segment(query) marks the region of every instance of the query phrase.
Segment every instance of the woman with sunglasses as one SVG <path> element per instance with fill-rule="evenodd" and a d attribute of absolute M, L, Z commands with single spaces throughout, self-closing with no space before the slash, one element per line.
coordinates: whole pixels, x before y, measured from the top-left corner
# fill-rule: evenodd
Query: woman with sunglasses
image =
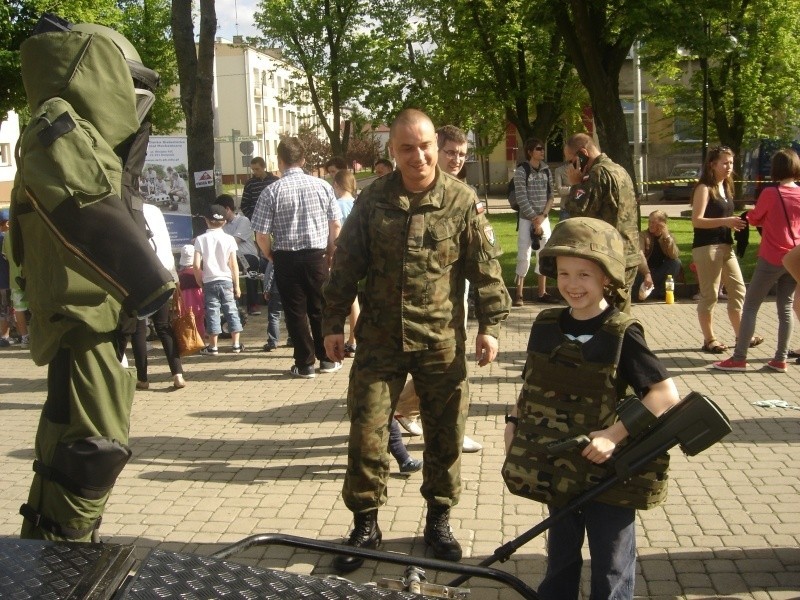
<path fill-rule="evenodd" d="M 727 311 L 734 333 L 738 337 L 745 291 L 742 273 L 734 251 L 732 231 L 738 231 L 746 227 L 746 222 L 734 214 L 734 190 L 732 177 L 734 154 L 728 147 L 721 146 L 709 150 L 699 181 L 692 193 L 692 222 L 694 229 L 692 253 L 699 285 L 699 297 L 697 309 L 699 323 L 704 339 L 702 351 L 719 354 L 727 351 L 728 347 L 716 339 L 712 324 L 713 310 L 717 303 L 720 279 L 724 283 L 728 296 Z"/>

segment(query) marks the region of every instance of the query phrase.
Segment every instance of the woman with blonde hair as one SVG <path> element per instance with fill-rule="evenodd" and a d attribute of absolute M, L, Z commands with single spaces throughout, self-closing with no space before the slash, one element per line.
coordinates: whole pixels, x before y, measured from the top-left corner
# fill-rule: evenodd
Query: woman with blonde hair
<path fill-rule="evenodd" d="M 342 226 L 344 224 L 353 207 L 357 190 L 355 177 L 351 171 L 346 170 L 339 170 L 334 174 L 332 184 L 342 215 Z M 353 302 L 349 317 L 349 337 L 345 345 L 345 356 L 353 358 L 356 348 L 355 329 L 358 318 L 360 314 L 360 308 L 357 296 Z"/>
<path fill-rule="evenodd" d="M 732 176 L 734 155 L 729 147 L 720 146 L 709 150 L 699 182 L 694 188 L 692 196 L 692 222 L 694 229 L 692 253 L 699 285 L 699 298 L 697 308 L 698 320 L 703 336 L 702 351 L 719 354 L 726 352 L 729 348 L 715 338 L 712 324 L 713 310 L 717 303 L 720 279 L 725 286 L 728 295 L 727 312 L 734 334 L 738 337 L 745 291 L 745 286 L 739 264 L 734 251 L 732 231 L 737 231 L 746 227 L 746 222 L 734 214 L 734 190 Z M 750 345 L 756 345 L 764 339 L 753 338 Z"/>

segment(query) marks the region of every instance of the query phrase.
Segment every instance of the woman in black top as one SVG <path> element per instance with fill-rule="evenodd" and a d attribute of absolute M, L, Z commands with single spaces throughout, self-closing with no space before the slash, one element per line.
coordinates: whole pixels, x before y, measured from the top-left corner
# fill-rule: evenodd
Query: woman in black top
<path fill-rule="evenodd" d="M 700 297 L 697 308 L 698 318 L 704 341 L 702 350 L 713 353 L 723 353 L 729 348 L 714 337 L 712 325 L 713 310 L 717 302 L 717 292 L 721 279 L 724 284 L 728 295 L 728 315 L 735 335 L 738 336 L 745 290 L 743 278 L 733 247 L 732 230 L 738 231 L 746 226 L 745 222 L 733 214 L 733 183 L 732 178 L 733 154 L 729 147 L 720 146 L 710 150 L 699 181 L 692 194 L 692 223 L 694 227 L 692 253 L 699 285 Z"/>

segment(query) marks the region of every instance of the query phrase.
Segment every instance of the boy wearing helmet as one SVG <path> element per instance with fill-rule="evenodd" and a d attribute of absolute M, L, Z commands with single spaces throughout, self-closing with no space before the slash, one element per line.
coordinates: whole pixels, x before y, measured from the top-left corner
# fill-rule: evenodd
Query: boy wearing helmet
<path fill-rule="evenodd" d="M 610 474 L 605 464 L 617 448 L 646 431 L 664 411 L 680 401 L 676 387 L 661 363 L 647 347 L 640 322 L 614 308 L 614 297 L 625 292 L 625 257 L 623 239 L 614 227 L 598 219 L 578 217 L 559 223 L 540 255 L 542 274 L 556 278 L 559 291 L 570 307 L 542 310 L 531 328 L 521 394 L 507 421 L 505 436 L 507 455 L 502 474 L 512 492 L 547 504 L 552 513 Z M 667 454 L 651 462 L 641 473 L 616 486 L 554 524 L 548 532 L 548 568 L 537 593 L 544 599 L 578 599 L 580 583 L 583 537 L 588 536 L 592 563 L 591 598 L 633 598 L 635 571 L 635 509 L 653 507 L 666 497 Z M 581 435 L 589 436 L 589 443 L 555 454 L 547 444 Z M 624 400 L 628 386 L 638 395 Z"/>

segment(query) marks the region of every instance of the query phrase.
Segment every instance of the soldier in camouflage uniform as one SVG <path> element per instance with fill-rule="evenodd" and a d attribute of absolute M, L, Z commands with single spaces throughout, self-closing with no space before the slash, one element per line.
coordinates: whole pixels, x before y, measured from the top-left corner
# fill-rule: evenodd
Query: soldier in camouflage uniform
<path fill-rule="evenodd" d="M 552 513 L 609 475 L 606 464 L 617 448 L 643 434 L 665 410 L 679 402 L 678 390 L 662 365 L 647 347 L 640 322 L 608 303 L 618 289 L 625 286 L 626 260 L 622 238 L 612 226 L 598 219 L 574 217 L 558 224 L 540 256 L 542 273 L 557 279 L 558 289 L 570 306 L 541 311 L 531 328 L 521 394 L 507 421 L 505 436 L 507 454 L 502 473 L 510 491 L 546 504 Z M 591 598 L 633 599 L 635 572 L 635 510 L 653 507 L 665 498 L 668 457 L 665 453 L 628 481 L 622 482 L 552 526 L 548 538 L 548 568 L 537 593 L 544 599 L 578 599 L 584 535 L 588 537 L 592 563 Z M 582 445 L 556 453 L 547 445 L 581 435 L 589 437 Z M 638 394 L 622 401 L 629 386 Z"/>
<path fill-rule="evenodd" d="M 389 461 L 387 453 L 388 423 L 407 376 L 410 372 L 419 395 L 425 443 L 422 494 L 428 505 L 425 540 L 438 558 L 458 561 L 462 552 L 449 527 L 449 510 L 460 499 L 460 457 L 468 406 L 466 387 L 466 337 L 463 302 L 466 278 L 476 291 L 479 329 L 475 344 L 480 367 L 495 359 L 500 325 L 509 313 L 510 297 L 504 285 L 497 257 L 502 251 L 472 189 L 438 168 L 436 134 L 431 120 L 422 112 L 411 109 L 402 111 L 391 126 L 390 145 L 399 170 L 378 180 L 362 191 L 336 243 L 337 247 L 329 282 L 324 288 L 325 306 L 323 324 L 326 350 L 330 360 L 341 361 L 344 351 L 343 327 L 360 281 L 366 278 L 362 311 L 356 327 L 357 347 L 348 390 L 348 408 L 351 424 L 343 499 L 356 518 L 348 545 L 371 548 L 379 546 L 382 535 L 377 523 L 378 508 L 385 503 Z M 360 559 L 338 556 L 333 566 L 341 572 L 353 571 L 364 562 Z"/>
<path fill-rule="evenodd" d="M 614 303 L 622 312 L 631 313 L 631 292 L 642 258 L 639 245 L 640 213 L 632 180 L 627 171 L 599 150 L 591 137 L 585 134 L 574 134 L 567 142 L 564 149 L 565 160 L 572 164 L 567 169 L 567 175 L 572 185 L 569 195 L 564 200 L 564 206 L 571 217 L 582 216 L 600 219 L 614 226 L 622 236 L 625 249 L 625 286 L 619 289 Z"/>

